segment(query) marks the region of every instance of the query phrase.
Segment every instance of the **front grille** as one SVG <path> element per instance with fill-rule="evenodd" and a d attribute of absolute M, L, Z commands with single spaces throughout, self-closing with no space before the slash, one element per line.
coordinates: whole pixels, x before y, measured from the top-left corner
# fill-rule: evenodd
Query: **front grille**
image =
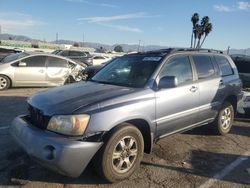
<path fill-rule="evenodd" d="M 36 127 L 40 128 L 41 129 L 46 129 L 50 118 L 51 117 L 43 115 L 42 111 L 30 105 L 28 106 L 29 116 L 30 123 Z"/>

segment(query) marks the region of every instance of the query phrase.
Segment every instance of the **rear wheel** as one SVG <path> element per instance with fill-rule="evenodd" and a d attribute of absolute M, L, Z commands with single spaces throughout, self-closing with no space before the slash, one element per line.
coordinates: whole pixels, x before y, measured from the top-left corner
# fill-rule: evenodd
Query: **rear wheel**
<path fill-rule="evenodd" d="M 4 90 L 9 88 L 11 83 L 9 78 L 7 76 L 1 75 L 0 76 L 0 90 Z"/>
<path fill-rule="evenodd" d="M 229 102 L 225 102 L 222 106 L 221 110 L 220 110 L 218 115 L 214 123 L 214 128 L 216 133 L 220 135 L 226 135 L 231 129 L 233 123 L 234 117 L 234 111 L 233 107 Z"/>
<path fill-rule="evenodd" d="M 142 157 L 143 157 L 144 145 L 143 137 L 141 133 L 137 128 L 130 124 L 124 123 L 122 128 L 120 128 L 112 133 L 109 139 L 98 153 L 95 163 L 96 171 L 103 177 L 110 182 L 115 182 L 120 181 L 129 177 L 137 168 L 140 164 Z"/>

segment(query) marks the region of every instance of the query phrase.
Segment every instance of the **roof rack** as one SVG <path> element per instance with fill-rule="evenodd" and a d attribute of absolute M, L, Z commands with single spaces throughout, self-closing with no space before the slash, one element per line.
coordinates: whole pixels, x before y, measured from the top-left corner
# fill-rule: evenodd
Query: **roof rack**
<path fill-rule="evenodd" d="M 198 49 L 200 48 L 172 48 L 171 53 L 181 51 L 194 51 L 205 52 L 209 52 L 210 53 L 211 52 L 216 53 L 223 54 L 223 51 L 211 49 L 206 49 L 202 48 Z"/>
<path fill-rule="evenodd" d="M 193 52 L 191 51 L 196 52 L 194 51 L 201 52 L 216 53 L 223 54 L 223 51 L 211 49 L 207 49 L 201 48 L 200 49 L 196 48 L 164 48 L 166 49 L 161 49 L 148 51 L 135 53 L 135 55 L 138 54 L 158 54 L 165 55 L 170 53 L 181 52 Z"/>

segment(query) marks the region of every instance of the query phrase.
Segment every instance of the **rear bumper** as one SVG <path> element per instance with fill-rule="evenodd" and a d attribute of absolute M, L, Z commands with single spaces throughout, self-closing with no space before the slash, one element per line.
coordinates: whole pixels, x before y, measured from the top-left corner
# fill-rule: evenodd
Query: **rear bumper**
<path fill-rule="evenodd" d="M 42 130 L 35 127 L 26 122 L 24 118 L 20 116 L 14 119 L 11 125 L 10 130 L 12 135 L 20 146 L 33 158 L 41 164 L 47 167 L 64 175 L 72 177 L 76 177 L 80 176 L 83 171 L 86 167 L 92 158 L 102 145 L 102 142 L 88 142 L 78 141 L 74 139 L 64 137 L 51 132 Z"/>

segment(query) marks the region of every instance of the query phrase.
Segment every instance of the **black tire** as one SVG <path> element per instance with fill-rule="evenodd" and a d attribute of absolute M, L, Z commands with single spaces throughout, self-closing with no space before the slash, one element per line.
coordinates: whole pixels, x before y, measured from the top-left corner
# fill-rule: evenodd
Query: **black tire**
<path fill-rule="evenodd" d="M 5 90 L 9 88 L 11 84 L 11 83 L 10 79 L 6 76 L 2 75 L 0 75 L 0 90 Z"/>
<path fill-rule="evenodd" d="M 143 137 L 140 131 L 134 126 L 128 123 L 124 123 L 121 127 L 115 130 L 110 134 L 109 138 L 97 154 L 94 163 L 96 171 L 98 174 L 109 182 L 117 182 L 125 179 L 132 175 L 132 174 L 139 166 L 143 156 L 144 146 L 144 142 Z M 129 147 L 129 143 L 132 143 L 131 147 Z M 124 148 L 122 146 L 124 142 Z"/>
<path fill-rule="evenodd" d="M 66 85 L 72 83 L 76 82 L 75 81 L 73 77 L 71 76 L 70 76 L 65 80 L 64 85 Z"/>
<path fill-rule="evenodd" d="M 219 135 L 225 135 L 230 132 L 233 123 L 234 117 L 234 109 L 231 103 L 227 102 L 225 102 L 222 106 L 221 110 L 219 111 L 218 115 L 213 124 L 214 132 Z"/>

